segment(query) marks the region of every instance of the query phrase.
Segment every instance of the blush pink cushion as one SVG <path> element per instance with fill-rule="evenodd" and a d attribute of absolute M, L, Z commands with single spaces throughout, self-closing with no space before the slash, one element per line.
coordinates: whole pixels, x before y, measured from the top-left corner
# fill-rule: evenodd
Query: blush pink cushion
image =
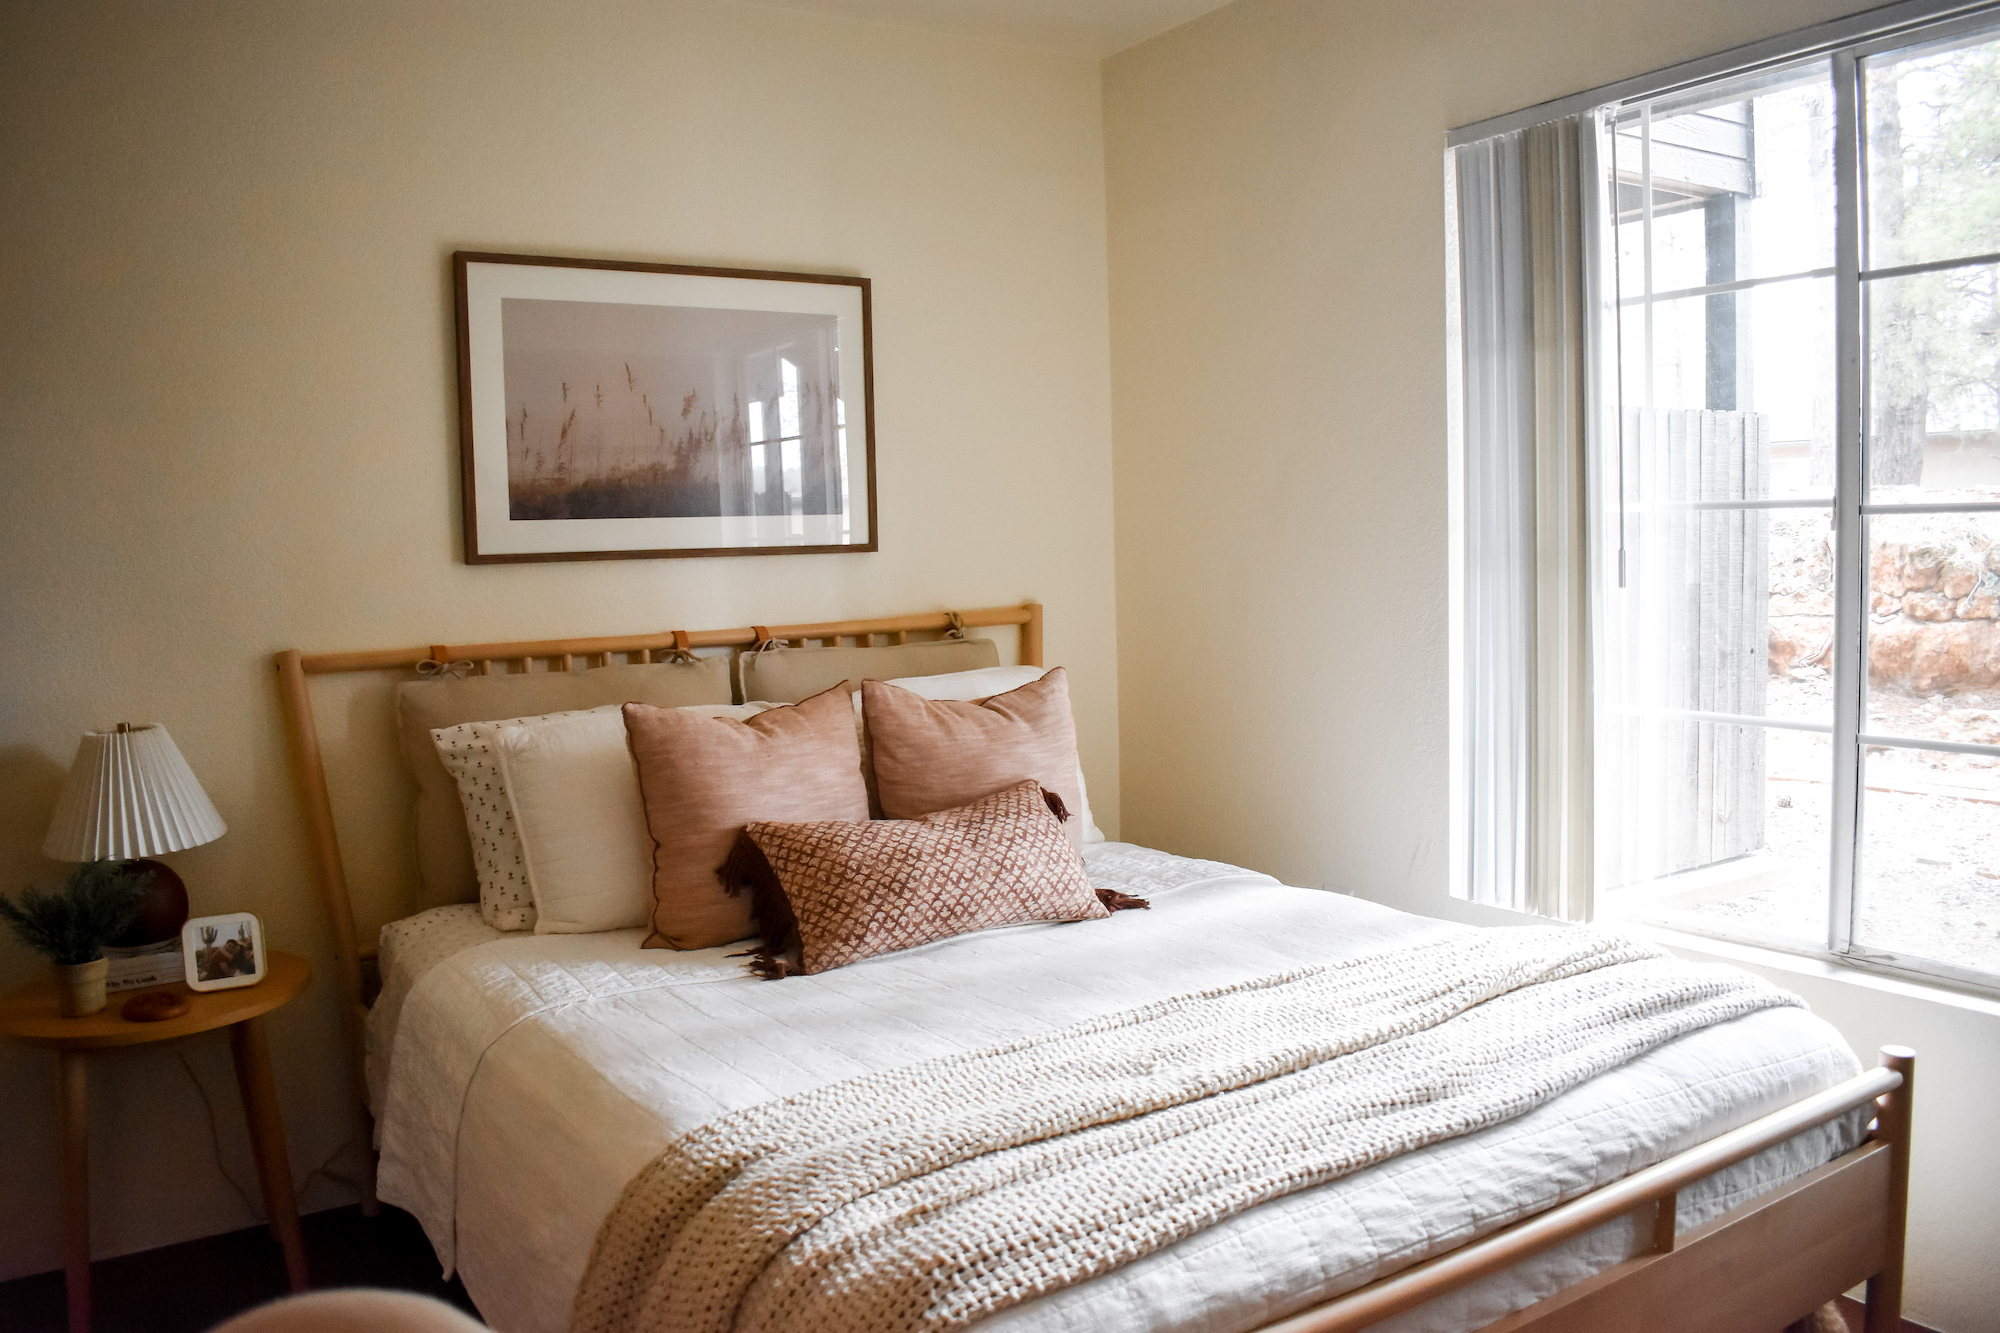
<path fill-rule="evenodd" d="M 1056 667 L 1031 684 L 978 701 L 931 700 L 899 687 L 875 680 L 863 681 L 862 697 L 880 813 L 888 819 L 908 819 L 965 805 L 1027 779 L 1056 794 L 1071 814 L 1084 808 L 1077 780 L 1077 750 L 1064 668 Z M 1063 826 L 1072 846 L 1081 847 L 1082 822 L 1071 817 Z"/>
<path fill-rule="evenodd" d="M 816 973 L 871 957 L 989 928 L 1043 921 L 1079 921 L 1106 917 L 1111 909 L 1092 886 L 1038 783 L 1024 780 L 962 807 L 908 820 L 749 822 L 724 872 L 746 901 L 756 901 L 765 944 L 751 968 L 767 978 Z"/>
<path fill-rule="evenodd" d="M 727 895 L 718 874 L 743 826 L 755 820 L 866 820 L 869 812 L 851 706 L 845 686 L 838 686 L 792 706 L 775 708 L 745 720 L 702 717 L 641 704 L 626 704 L 624 714 L 653 851 L 651 932 L 643 948 L 697 949 L 730 943 L 756 934 L 748 899 Z"/>

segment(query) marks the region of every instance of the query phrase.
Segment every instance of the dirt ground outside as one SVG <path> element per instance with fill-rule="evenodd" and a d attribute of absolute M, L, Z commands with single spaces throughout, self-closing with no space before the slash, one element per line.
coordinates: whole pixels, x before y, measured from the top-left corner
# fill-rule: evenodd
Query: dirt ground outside
<path fill-rule="evenodd" d="M 1865 947 L 2000 974 L 2000 758 L 1910 749 L 1871 748 L 1865 766 L 1857 942 Z M 1774 729 L 1768 732 L 1767 855 L 1759 858 L 1740 895 L 1711 891 L 1680 909 L 1731 933 L 1749 933 L 1823 944 L 1827 931 L 1831 821 L 1831 746 L 1822 734 Z M 1867 728 L 1871 733 L 1989 744 L 2000 738 L 2000 689 L 1922 696 L 1890 688 L 1871 691 Z M 1831 716 L 1830 681 L 1823 669 L 1806 667 L 1772 679 L 1771 714 L 1792 717 Z M 1654 885 L 1663 903 L 1673 897 L 1671 878 Z"/>

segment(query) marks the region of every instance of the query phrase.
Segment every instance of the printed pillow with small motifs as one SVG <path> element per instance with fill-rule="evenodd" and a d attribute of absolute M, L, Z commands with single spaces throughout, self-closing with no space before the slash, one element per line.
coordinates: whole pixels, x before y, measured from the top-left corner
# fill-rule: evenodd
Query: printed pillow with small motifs
<path fill-rule="evenodd" d="M 463 809 L 478 880 L 480 917 L 487 925 L 502 931 L 524 931 L 536 928 L 537 916 L 515 818 L 506 795 L 493 737 L 500 727 L 536 724 L 598 712 L 618 712 L 623 704 L 609 704 L 596 709 L 574 710 L 510 719 L 472 722 L 430 731 L 441 763 L 454 780 Z M 690 705 L 687 710 L 705 716 L 747 717 L 763 710 L 766 705 Z"/>
<path fill-rule="evenodd" d="M 1119 908 L 1147 906 L 1144 900 L 1093 888 L 1063 826 L 1068 816 L 1061 798 L 1029 779 L 962 806 L 905 820 L 783 822 L 753 821 L 746 825 L 720 875 L 731 894 L 749 893 L 764 942 L 749 966 L 768 979 L 818 972 L 976 931 L 1035 922 L 1072 922 L 1103 918 Z"/>

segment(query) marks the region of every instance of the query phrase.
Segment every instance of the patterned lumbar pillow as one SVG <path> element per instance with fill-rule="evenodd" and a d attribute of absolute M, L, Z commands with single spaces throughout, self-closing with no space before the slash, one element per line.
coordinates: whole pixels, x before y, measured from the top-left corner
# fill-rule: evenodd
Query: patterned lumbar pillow
<path fill-rule="evenodd" d="M 720 875 L 731 894 L 750 892 L 765 944 L 752 957 L 751 970 L 770 979 L 798 973 L 809 974 L 974 931 L 1033 922 L 1078 921 L 1105 917 L 1117 907 L 1146 907 L 1145 901 L 1093 889 L 1062 825 L 1068 815 L 1061 799 L 1029 779 L 962 806 L 906 820 L 747 823 Z"/>

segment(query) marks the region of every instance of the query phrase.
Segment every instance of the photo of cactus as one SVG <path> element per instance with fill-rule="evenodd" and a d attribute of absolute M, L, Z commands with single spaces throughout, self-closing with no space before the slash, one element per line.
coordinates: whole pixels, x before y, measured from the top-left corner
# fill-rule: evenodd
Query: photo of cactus
<path fill-rule="evenodd" d="M 210 991 L 255 985 L 264 978 L 268 966 L 261 923 L 255 914 L 244 912 L 192 918 L 181 929 L 183 980 L 194 991 Z"/>
<path fill-rule="evenodd" d="M 235 932 L 224 938 L 221 925 L 208 925 L 200 928 L 201 947 L 195 952 L 197 978 L 206 982 L 220 981 L 230 977 L 250 975 L 257 971 L 256 950 L 248 918 L 237 921 Z"/>

